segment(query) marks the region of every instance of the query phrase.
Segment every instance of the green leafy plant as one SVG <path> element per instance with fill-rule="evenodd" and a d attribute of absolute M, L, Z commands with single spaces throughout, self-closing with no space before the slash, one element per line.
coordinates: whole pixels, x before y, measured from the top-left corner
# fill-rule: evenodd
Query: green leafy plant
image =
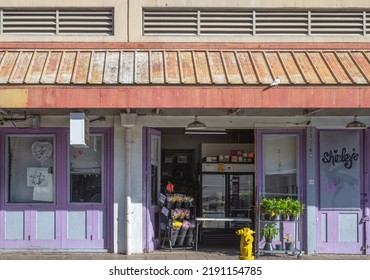
<path fill-rule="evenodd" d="M 264 238 L 265 238 L 266 242 L 271 242 L 274 237 L 278 235 L 279 232 L 275 225 L 276 224 L 268 224 L 270 225 L 266 225 L 261 229 L 261 233 Z"/>
<path fill-rule="evenodd" d="M 280 211 L 283 218 L 284 219 L 290 216 L 291 202 L 292 201 L 290 197 L 283 199 L 279 199 L 280 203 Z"/>
<path fill-rule="evenodd" d="M 276 204 L 277 202 L 275 198 L 271 199 L 265 198 L 264 197 L 260 205 L 262 213 L 264 213 L 266 215 L 275 216 L 276 214 Z"/>
<path fill-rule="evenodd" d="M 289 205 L 289 215 L 292 217 L 298 217 L 303 213 L 304 209 L 304 204 L 303 204 L 298 200 L 290 200 Z"/>

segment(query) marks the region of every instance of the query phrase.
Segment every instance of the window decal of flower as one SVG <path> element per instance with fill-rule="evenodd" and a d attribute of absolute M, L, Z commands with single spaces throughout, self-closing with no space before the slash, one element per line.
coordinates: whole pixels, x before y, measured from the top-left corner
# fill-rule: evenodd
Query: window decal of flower
<path fill-rule="evenodd" d="M 30 187 L 47 187 L 48 185 L 48 168 L 44 168 L 28 167 L 27 170 L 27 186 Z"/>

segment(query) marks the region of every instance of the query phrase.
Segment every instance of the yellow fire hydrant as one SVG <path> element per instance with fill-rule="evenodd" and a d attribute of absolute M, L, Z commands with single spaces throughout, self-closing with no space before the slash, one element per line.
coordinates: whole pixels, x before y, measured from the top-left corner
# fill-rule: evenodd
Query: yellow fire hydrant
<path fill-rule="evenodd" d="M 254 239 L 252 235 L 256 232 L 252 230 L 251 229 L 246 227 L 238 230 L 236 232 L 237 235 L 241 236 L 240 245 L 240 250 L 241 256 L 240 254 L 239 259 L 244 260 L 254 260 L 254 256 L 252 255 L 253 249 L 253 243 Z"/>

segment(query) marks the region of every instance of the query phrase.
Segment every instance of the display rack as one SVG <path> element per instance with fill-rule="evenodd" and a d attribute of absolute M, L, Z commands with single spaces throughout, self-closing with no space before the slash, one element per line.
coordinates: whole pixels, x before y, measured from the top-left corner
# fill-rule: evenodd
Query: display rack
<path fill-rule="evenodd" d="M 179 194 L 167 194 L 165 195 L 161 194 L 161 203 L 162 207 L 161 214 L 161 224 L 165 227 L 162 236 L 162 248 L 168 248 L 172 251 L 174 249 L 193 249 L 195 245 L 195 220 L 196 206 L 192 202 L 193 198 Z"/>
<path fill-rule="evenodd" d="M 276 220 L 272 221 L 268 220 L 259 220 L 258 223 L 257 241 L 256 243 L 257 249 L 255 254 L 258 256 L 270 254 L 283 254 L 295 256 L 300 259 L 303 252 L 298 246 L 299 240 L 300 240 L 299 236 L 301 231 L 300 228 L 300 220 L 296 221 L 280 220 Z M 280 238 L 279 239 L 282 245 L 282 248 L 279 250 L 275 249 L 269 250 L 262 249 L 260 244 L 262 240 L 260 230 L 266 224 L 275 224 L 279 225 L 279 234 Z M 289 223 L 294 228 L 294 232 L 293 236 L 294 240 L 294 247 L 290 249 L 284 248 L 283 246 L 284 242 L 282 242 L 285 229 Z"/>
<path fill-rule="evenodd" d="M 302 248 L 302 219 L 300 218 L 292 220 L 280 218 L 270 219 L 266 219 L 266 216 L 261 213 L 260 207 L 256 207 L 256 227 L 255 252 L 256 257 L 263 255 L 280 254 L 295 256 L 300 259 L 304 251 L 300 248 Z M 262 227 L 266 225 L 270 225 L 275 224 L 278 230 L 278 240 L 273 240 L 273 243 L 276 247 L 276 244 L 281 244 L 281 249 L 265 249 L 261 232 Z M 290 249 L 284 247 L 284 240 L 287 233 L 291 234 L 291 240 L 293 243 L 293 247 L 289 248 Z M 262 196 L 255 202 L 258 206 L 262 199 Z"/>
<path fill-rule="evenodd" d="M 161 175 L 161 185 L 164 186 L 169 182 L 170 182 L 176 186 L 176 190 L 177 192 L 190 194 L 193 190 L 191 188 L 193 184 L 193 172 L 192 174 L 193 155 L 194 151 L 190 149 L 163 149 L 162 152 Z"/>

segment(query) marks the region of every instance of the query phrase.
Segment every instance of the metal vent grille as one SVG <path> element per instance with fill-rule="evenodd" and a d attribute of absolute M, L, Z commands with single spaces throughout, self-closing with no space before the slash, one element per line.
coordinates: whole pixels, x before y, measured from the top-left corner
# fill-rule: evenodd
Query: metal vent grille
<path fill-rule="evenodd" d="M 205 36 L 218 35 L 222 36 L 229 35 L 262 36 L 284 35 L 287 36 L 325 36 L 329 35 L 350 36 L 361 35 L 366 36 L 370 35 L 370 11 L 332 11 L 328 10 L 322 11 L 299 10 L 301 11 L 285 10 L 247 10 L 243 9 L 235 10 L 203 9 L 169 9 L 145 8 L 143 11 L 143 35 L 172 35 Z"/>
<path fill-rule="evenodd" d="M 2 25 L 2 34 L 43 34 L 47 35 L 56 33 L 56 15 L 55 10 L 3 10 Z"/>
<path fill-rule="evenodd" d="M 113 9 L 95 9 L 91 10 L 81 9 L 59 9 L 55 10 L 15 9 L 0 9 L 1 16 L 0 33 L 6 35 L 89 35 L 113 35 Z"/>
<path fill-rule="evenodd" d="M 253 13 L 251 12 L 220 11 L 220 12 L 209 11 L 199 12 L 200 18 L 200 35 L 210 35 L 214 34 L 221 35 L 231 35 L 240 34 L 253 35 Z"/>
<path fill-rule="evenodd" d="M 352 35 L 362 35 L 364 26 L 363 25 L 363 13 L 361 12 L 311 12 L 311 35 L 345 35 L 347 34 Z"/>
<path fill-rule="evenodd" d="M 198 31 L 198 15 L 197 11 L 144 11 L 143 17 L 144 35 L 197 35 Z"/>
<path fill-rule="evenodd" d="M 256 12 L 255 33 L 257 35 L 285 35 L 283 34 L 306 35 L 308 32 L 308 12 L 265 12 Z"/>

